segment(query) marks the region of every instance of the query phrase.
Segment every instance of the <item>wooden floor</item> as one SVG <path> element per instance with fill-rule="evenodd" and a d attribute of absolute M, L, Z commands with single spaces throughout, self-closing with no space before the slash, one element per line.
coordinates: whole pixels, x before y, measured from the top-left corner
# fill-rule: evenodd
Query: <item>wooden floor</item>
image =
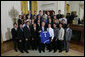
<path fill-rule="evenodd" d="M 2 44 L 1 45 L 1 53 L 7 52 L 8 51 L 13 50 L 13 44 L 12 40 L 5 42 Z M 78 51 L 84 53 L 84 46 L 77 42 L 73 42 L 71 41 L 70 45 L 70 49 Z"/>

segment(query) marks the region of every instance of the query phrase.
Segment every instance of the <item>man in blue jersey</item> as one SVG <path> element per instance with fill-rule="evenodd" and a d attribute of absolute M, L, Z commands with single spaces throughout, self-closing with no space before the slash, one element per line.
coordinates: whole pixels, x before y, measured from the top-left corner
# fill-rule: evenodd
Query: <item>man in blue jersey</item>
<path fill-rule="evenodd" d="M 40 36 L 40 41 L 41 39 L 40 46 L 40 51 L 39 51 L 41 54 L 41 49 L 44 53 L 45 51 L 45 44 L 49 44 L 50 42 L 50 38 L 49 40 L 50 36 L 49 32 L 45 29 L 44 31 L 42 30 L 41 29 Z"/>

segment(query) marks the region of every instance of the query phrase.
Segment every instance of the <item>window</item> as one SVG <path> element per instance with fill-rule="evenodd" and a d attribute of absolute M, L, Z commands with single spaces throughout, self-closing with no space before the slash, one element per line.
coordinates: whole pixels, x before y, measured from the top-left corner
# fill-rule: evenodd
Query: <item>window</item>
<path fill-rule="evenodd" d="M 28 1 L 28 10 L 31 10 L 31 1 Z"/>

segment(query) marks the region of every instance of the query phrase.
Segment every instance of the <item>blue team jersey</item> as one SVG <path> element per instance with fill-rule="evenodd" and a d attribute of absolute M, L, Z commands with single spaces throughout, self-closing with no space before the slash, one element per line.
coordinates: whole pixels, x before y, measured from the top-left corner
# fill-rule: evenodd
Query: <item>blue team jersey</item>
<path fill-rule="evenodd" d="M 49 40 L 50 36 L 50 35 L 48 31 L 43 31 L 43 29 L 40 33 L 41 44 L 42 43 L 46 44 L 45 43 L 49 44 L 50 42 L 50 38 Z"/>

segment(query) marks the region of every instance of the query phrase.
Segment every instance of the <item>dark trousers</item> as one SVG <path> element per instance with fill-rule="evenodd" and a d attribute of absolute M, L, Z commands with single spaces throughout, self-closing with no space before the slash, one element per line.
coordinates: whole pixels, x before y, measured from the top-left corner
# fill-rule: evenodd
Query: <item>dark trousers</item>
<path fill-rule="evenodd" d="M 13 39 L 14 49 L 15 50 L 17 50 L 18 44 L 18 40 L 16 38 L 14 41 Z"/>
<path fill-rule="evenodd" d="M 31 42 L 32 46 L 32 50 L 35 50 L 33 49 L 37 50 L 37 40 L 32 40 L 32 44 Z"/>
<path fill-rule="evenodd" d="M 23 40 L 22 42 L 18 42 L 18 48 L 22 53 L 24 49 L 24 45 Z"/>
<path fill-rule="evenodd" d="M 54 48 L 51 48 L 55 51 L 53 52 L 56 52 L 58 48 L 58 44 L 57 40 L 53 42 L 52 47 Z"/>
<path fill-rule="evenodd" d="M 24 50 L 26 51 L 30 49 L 30 41 L 28 40 L 27 42 L 25 39 L 24 44 Z"/>
<path fill-rule="evenodd" d="M 63 51 L 64 47 L 64 41 L 62 40 L 58 40 L 58 47 L 59 51 Z"/>
<path fill-rule="evenodd" d="M 52 43 L 48 44 L 46 44 L 46 46 L 47 50 L 51 51 L 52 49 Z"/>
<path fill-rule="evenodd" d="M 67 51 L 69 51 L 69 41 L 64 41 L 64 49 Z"/>
<path fill-rule="evenodd" d="M 41 43 L 40 42 L 39 48 L 39 52 L 43 51 L 44 53 L 45 51 L 45 44 Z"/>

